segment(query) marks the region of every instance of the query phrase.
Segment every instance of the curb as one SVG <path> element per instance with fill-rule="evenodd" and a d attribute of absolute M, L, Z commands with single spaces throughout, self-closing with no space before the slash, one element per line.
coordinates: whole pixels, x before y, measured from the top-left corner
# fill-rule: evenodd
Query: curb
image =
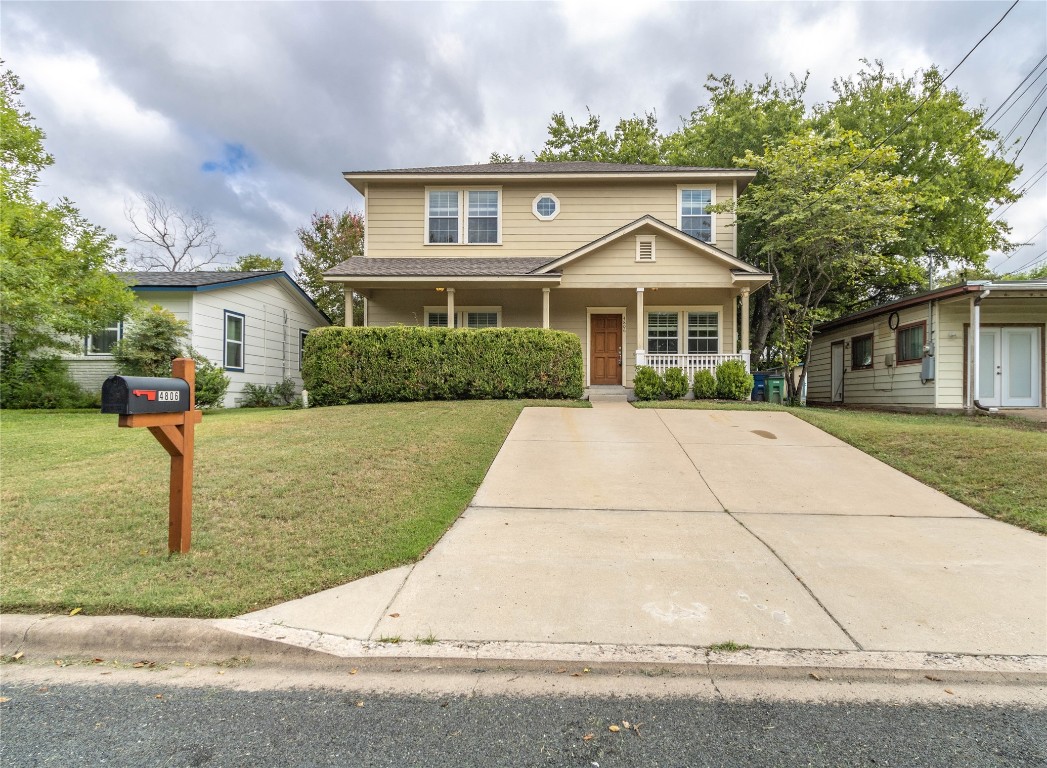
<path fill-rule="evenodd" d="M 815 649 L 747 649 L 729 652 L 693 646 L 634 646 L 599 644 L 492 642 L 379 643 L 242 619 L 197 619 L 120 616 L 99 617 L 7 614 L 0 616 L 0 652 L 8 659 L 21 651 L 26 661 L 103 658 L 108 661 L 189 661 L 204 665 L 248 656 L 254 664 L 322 669 L 354 663 L 401 670 L 517 670 L 537 673 L 562 671 L 566 665 L 636 674 L 670 671 L 678 675 L 699 674 L 727 678 L 787 680 L 804 679 L 900 683 L 927 679 L 954 682 L 1047 686 L 1047 656 L 1016 656 L 910 652 L 834 651 Z"/>

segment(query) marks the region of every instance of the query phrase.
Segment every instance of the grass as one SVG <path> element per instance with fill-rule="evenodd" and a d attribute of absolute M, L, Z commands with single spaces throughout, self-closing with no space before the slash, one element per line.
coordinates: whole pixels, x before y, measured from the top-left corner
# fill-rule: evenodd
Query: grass
<path fill-rule="evenodd" d="M 1047 466 L 1047 432 L 1037 424 L 1016 418 L 992 418 L 955 415 L 930 415 L 822 408 L 794 408 L 758 403 L 724 403 L 693 401 L 668 401 L 635 404 L 640 407 L 730 409 L 786 411 L 837 437 L 918 480 L 991 517 L 1047 535 L 1047 487 L 1043 468 Z"/>
<path fill-rule="evenodd" d="M 731 640 L 727 640 L 719 643 L 715 643 L 709 646 L 708 650 L 712 652 L 737 652 L 743 650 L 749 649 L 752 647 L 747 644 L 741 644 Z"/>
<path fill-rule="evenodd" d="M 118 429 L 115 417 L 86 412 L 3 411 L 0 417 L 0 507 L 2 511 L 0 610 L 20 612 L 64 612 L 81 607 L 84 614 L 136 613 L 141 615 L 228 617 L 311 593 L 419 559 L 467 506 L 521 409 L 534 401 L 474 401 L 368 405 L 303 410 L 243 409 L 209 412 L 197 430 L 192 550 L 186 555 L 167 556 L 168 456 L 146 429 Z"/>

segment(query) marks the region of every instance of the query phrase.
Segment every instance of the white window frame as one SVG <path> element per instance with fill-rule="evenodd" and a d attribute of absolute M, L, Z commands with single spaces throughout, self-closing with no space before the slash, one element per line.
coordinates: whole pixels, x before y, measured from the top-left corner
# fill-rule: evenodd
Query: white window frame
<path fill-rule="evenodd" d="M 237 312 L 229 310 L 223 310 L 223 339 L 222 350 L 223 368 L 228 371 L 243 372 L 246 366 L 246 318 L 244 313 Z M 228 333 L 228 324 L 231 317 L 238 318 L 241 324 L 241 338 L 238 342 L 234 340 L 233 343 L 240 343 L 240 367 L 228 365 L 228 346 L 229 342 Z"/>
<path fill-rule="evenodd" d="M 722 312 L 709 309 L 704 310 L 698 309 L 686 309 L 681 313 L 683 321 L 683 338 L 685 350 L 684 354 L 720 354 L 723 346 L 722 337 Z M 691 352 L 689 349 L 690 334 L 689 319 L 689 314 L 698 314 L 715 315 L 716 319 L 716 350 L 712 352 Z"/>
<path fill-rule="evenodd" d="M 677 200 L 677 229 L 684 231 L 682 222 L 683 216 L 683 208 L 682 197 L 685 190 L 710 191 L 710 205 L 717 204 L 716 185 L 704 185 L 682 184 L 678 185 Z M 712 245 L 716 245 L 716 214 L 711 212 L 706 215 L 710 215 L 710 239 L 706 241 L 695 238 L 702 242 L 706 242 Z"/>
<path fill-rule="evenodd" d="M 112 357 L 112 351 L 104 352 L 98 352 L 92 351 L 93 341 L 94 334 L 89 334 L 84 339 L 84 348 L 86 356 L 99 357 Z M 113 346 L 122 340 L 123 334 L 123 322 L 121 321 L 114 325 L 99 330 L 102 332 L 116 330 L 116 339 Z"/>
<path fill-rule="evenodd" d="M 721 305 L 696 305 L 682 306 L 676 305 L 670 306 L 646 305 L 644 309 L 643 326 L 643 335 L 646 350 L 649 341 L 648 332 L 648 313 L 676 313 L 678 317 L 677 331 L 678 337 L 678 353 L 648 353 L 652 354 L 678 354 L 682 355 L 695 354 L 724 354 L 725 343 L 723 326 L 725 308 Z M 717 329 L 718 353 L 691 353 L 687 351 L 688 331 L 687 322 L 689 313 L 717 314 Z"/>
<path fill-rule="evenodd" d="M 542 221 L 552 221 L 558 216 L 561 210 L 561 204 L 559 200 L 554 194 L 546 192 L 547 193 L 541 193 L 534 198 L 532 202 L 532 212 L 535 217 Z M 539 201 L 546 198 L 550 198 L 554 202 L 556 207 L 553 213 L 548 215 L 544 215 L 539 212 L 538 207 Z"/>
<path fill-rule="evenodd" d="M 309 329 L 300 329 L 299 336 L 299 371 L 303 371 L 304 355 L 304 348 L 305 340 L 309 332 Z"/>
<path fill-rule="evenodd" d="M 467 329 L 466 321 L 468 313 L 493 313 L 497 315 L 497 323 L 495 327 L 503 328 L 502 306 L 456 306 L 454 314 L 454 327 Z M 423 306 L 423 323 L 425 327 L 447 327 L 445 326 L 429 326 L 429 313 L 440 314 L 447 314 L 447 305 Z"/>
<path fill-rule="evenodd" d="M 463 188 L 442 186 L 426 186 L 424 192 L 424 212 L 423 245 L 434 247 L 444 247 L 467 246 L 477 247 L 488 246 L 498 246 L 502 245 L 503 203 L 502 186 L 472 186 Z M 468 242 L 468 192 L 493 192 L 497 194 L 497 224 L 496 241 L 479 243 Z M 429 229 L 430 217 L 430 192 L 453 192 L 458 194 L 458 242 L 452 243 L 435 243 L 429 242 L 430 233 Z"/>
<path fill-rule="evenodd" d="M 652 263 L 656 261 L 656 235 L 636 235 L 636 246 L 635 261 L 638 263 Z M 642 246 L 646 244 L 650 244 L 650 258 L 641 256 L 642 250 Z"/>

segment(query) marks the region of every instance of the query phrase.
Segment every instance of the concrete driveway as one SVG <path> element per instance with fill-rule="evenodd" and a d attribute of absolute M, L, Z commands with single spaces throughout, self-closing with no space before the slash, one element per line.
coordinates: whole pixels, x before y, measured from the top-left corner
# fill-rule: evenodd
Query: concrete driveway
<path fill-rule="evenodd" d="M 1047 538 L 987 518 L 786 413 L 682 410 L 638 410 L 626 404 L 600 404 L 592 409 L 525 408 L 469 508 L 421 562 L 246 616 L 252 620 L 360 639 L 380 638 L 704 646 L 729 640 L 769 649 L 822 649 L 1031 655 L 1047 653 Z"/>

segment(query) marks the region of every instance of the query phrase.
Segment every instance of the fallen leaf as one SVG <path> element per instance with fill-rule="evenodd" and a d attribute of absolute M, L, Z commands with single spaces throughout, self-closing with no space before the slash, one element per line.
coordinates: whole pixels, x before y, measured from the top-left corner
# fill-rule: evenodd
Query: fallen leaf
<path fill-rule="evenodd" d="M 13 655 L 12 659 L 16 661 L 21 659 L 24 655 L 24 652 L 20 651 L 19 651 Z"/>
<path fill-rule="evenodd" d="M 349 672 L 350 675 L 355 675 L 358 673 L 358 669 L 356 668 L 352 668 Z"/>
<path fill-rule="evenodd" d="M 931 681 L 941 682 L 941 678 L 938 677 L 933 675 L 927 674 L 929 675 L 925 675 L 925 678 Z"/>
<path fill-rule="evenodd" d="M 950 688 L 945 688 L 944 690 L 947 694 L 951 695 L 955 695 L 953 690 L 949 689 Z"/>
<path fill-rule="evenodd" d="M 585 668 L 581 671 L 584 673 L 590 673 L 591 670 L 589 668 Z"/>
<path fill-rule="evenodd" d="M 97 664 L 103 663 L 104 659 L 96 657 L 92 659 L 92 663 Z"/>
<path fill-rule="evenodd" d="M 631 727 L 629 722 L 624 720 L 622 722 L 622 727 L 628 730 Z"/>
<path fill-rule="evenodd" d="M 218 670 L 218 674 L 220 675 L 224 675 L 225 673 L 225 671 L 223 670 Z"/>
<path fill-rule="evenodd" d="M 591 732 L 586 734 L 582 737 L 583 741 L 589 741 L 593 739 L 595 734 Z"/>
<path fill-rule="evenodd" d="M 99 674 L 103 675 L 110 675 L 113 673 L 110 671 L 105 671 Z"/>
<path fill-rule="evenodd" d="M 50 687 L 46 686 L 42 686 L 38 688 L 38 692 L 39 692 L 43 693 L 48 691 Z"/>
<path fill-rule="evenodd" d="M 361 708 L 364 706 L 364 702 L 362 701 L 357 701 L 356 703 L 356 707 Z"/>
<path fill-rule="evenodd" d="M 156 663 L 148 660 L 142 660 L 132 664 L 132 668 L 150 668 L 155 667 Z"/>
<path fill-rule="evenodd" d="M 617 725 L 613 725 L 613 724 L 608 727 L 609 731 L 616 733 L 620 731 L 620 727 Z"/>
<path fill-rule="evenodd" d="M 70 616 L 74 616 L 82 612 L 82 607 L 78 607 L 71 610 L 68 615 Z"/>
<path fill-rule="evenodd" d="M 560 674 L 568 672 L 566 668 L 561 668 L 556 670 L 556 674 Z"/>
<path fill-rule="evenodd" d="M 10 697 L 0 697 L 0 703 L 5 703 L 11 701 Z"/>
<path fill-rule="evenodd" d="M 64 666 L 64 661 L 60 659 L 55 659 L 54 662 L 55 665 L 60 667 Z"/>
<path fill-rule="evenodd" d="M 163 700 L 163 694 L 156 694 L 154 697 L 154 698 Z"/>
<path fill-rule="evenodd" d="M 571 674 L 572 677 L 580 677 L 582 676 L 581 673 L 576 672 Z"/>
<path fill-rule="evenodd" d="M 809 675 L 812 679 L 820 681 L 822 678 L 817 674 L 813 672 L 812 671 Z"/>
<path fill-rule="evenodd" d="M 395 618 L 399 618 L 400 614 L 398 613 L 393 613 L 388 615 L 390 616 L 388 617 Z"/>

